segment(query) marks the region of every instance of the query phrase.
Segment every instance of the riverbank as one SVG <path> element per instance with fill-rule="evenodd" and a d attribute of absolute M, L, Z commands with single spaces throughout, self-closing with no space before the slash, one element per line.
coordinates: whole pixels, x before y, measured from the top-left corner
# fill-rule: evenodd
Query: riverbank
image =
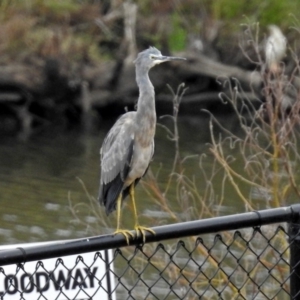
<path fill-rule="evenodd" d="M 261 91 L 263 80 L 261 66 L 257 62 L 257 55 L 263 55 L 263 44 L 251 44 L 258 38 L 259 43 L 263 43 L 266 35 L 257 31 L 255 26 L 239 26 L 239 14 L 244 9 L 242 5 L 234 7 L 227 3 L 227 13 L 223 12 L 223 7 L 216 4 L 198 4 L 194 1 L 179 1 L 175 6 L 172 1 L 134 3 L 130 1 L 88 1 L 83 4 L 76 1 L 45 1 L 31 0 L 20 3 L 16 1 L 2 3 L 0 21 L 2 32 L 0 37 L 0 132 L 9 134 L 22 131 L 28 133 L 37 128 L 59 124 L 66 126 L 73 124 L 82 124 L 87 127 L 96 120 L 116 117 L 127 109 L 134 109 L 138 94 L 135 78 L 133 61 L 137 53 L 151 45 L 158 47 L 163 53 L 187 57 L 188 61 L 184 64 L 172 63 L 157 67 L 151 71 L 150 77 L 155 87 L 157 96 L 157 109 L 159 114 L 172 113 L 172 96 L 166 85 L 168 84 L 175 90 L 180 83 L 184 82 L 189 88 L 181 105 L 181 113 L 198 114 L 203 108 L 213 111 L 231 111 L 218 95 L 223 92 L 230 97 L 237 79 L 242 92 L 237 96 L 257 103 L 264 100 Z M 287 74 L 291 74 L 295 68 L 295 64 L 289 55 L 284 60 Z M 266 30 L 265 25 L 277 20 L 271 15 L 262 17 L 262 30 Z M 300 85 L 298 79 L 294 77 L 293 82 L 297 89 Z M 295 31 L 287 36 L 289 40 L 294 40 Z M 288 25 L 285 20 L 283 27 Z M 203 8 L 207 9 L 205 14 Z"/>

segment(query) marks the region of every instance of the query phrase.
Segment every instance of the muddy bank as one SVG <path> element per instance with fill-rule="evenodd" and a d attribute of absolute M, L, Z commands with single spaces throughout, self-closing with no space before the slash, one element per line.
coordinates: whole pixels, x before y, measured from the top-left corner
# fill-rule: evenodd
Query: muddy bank
<path fill-rule="evenodd" d="M 135 79 L 135 71 L 133 63 L 128 64 L 123 61 L 108 61 L 95 66 L 83 65 L 72 73 L 63 67 L 63 63 L 52 57 L 34 64 L 22 65 L 11 65 L 0 69 L 0 131 L 30 130 L 39 127 L 55 124 L 67 125 L 80 123 L 87 119 L 96 120 L 111 118 L 123 113 L 124 109 L 133 110 L 138 96 L 138 91 Z M 246 97 L 258 105 L 263 99 L 262 90 L 263 78 L 259 71 L 246 69 L 236 65 L 230 65 L 219 62 L 202 53 L 189 52 L 175 53 L 187 58 L 187 62 L 172 62 L 155 67 L 150 72 L 150 76 L 156 91 L 157 107 L 158 114 L 172 113 L 172 95 L 167 86 L 168 83 L 175 91 L 180 83 L 184 82 L 188 88 L 181 106 L 181 114 L 198 114 L 202 108 L 225 112 L 231 109 L 223 103 L 219 97 L 220 91 L 232 97 L 232 87 L 238 85 L 241 92 L 238 97 Z M 299 81 L 295 77 L 293 83 L 299 88 Z"/>
<path fill-rule="evenodd" d="M 187 57 L 187 62 L 173 62 L 156 67 L 149 73 L 157 94 L 157 114 L 172 113 L 172 95 L 166 85 L 169 84 L 175 91 L 180 83 L 184 82 L 188 88 L 181 106 L 180 114 L 198 114 L 203 108 L 224 113 L 231 107 L 219 98 L 220 91 L 231 97 L 233 86 L 239 86 L 238 100 L 246 98 L 259 107 L 265 96 L 263 89 L 264 82 L 263 63 L 258 64 L 258 57 L 263 51 L 262 46 L 249 43 L 253 37 L 249 35 L 243 38 L 233 30 L 231 36 L 221 25 L 222 23 L 179 1 L 177 7 L 173 6 L 172 1 L 167 1 L 164 5 L 152 4 L 146 7 L 129 1 L 95 1 L 82 5 L 71 2 L 62 8 L 60 2 L 36 2 L 30 0 L 31 5 L 24 7 L 12 6 L 2 7 L 2 29 L 4 34 L 0 35 L 0 132 L 28 132 L 48 126 L 57 125 L 68 126 L 74 124 L 82 124 L 87 127 L 102 120 L 118 116 L 126 109 L 130 110 L 134 109 L 138 94 L 133 61 L 138 52 L 152 45 L 158 45 L 163 54 L 169 54 Z M 284 71 L 295 91 L 289 96 L 293 98 L 300 85 L 295 73 L 295 63 L 291 57 L 284 57 Z M 202 30 L 196 35 L 197 30 L 192 30 L 193 25 Z M 177 13 L 181 7 L 181 14 Z"/>

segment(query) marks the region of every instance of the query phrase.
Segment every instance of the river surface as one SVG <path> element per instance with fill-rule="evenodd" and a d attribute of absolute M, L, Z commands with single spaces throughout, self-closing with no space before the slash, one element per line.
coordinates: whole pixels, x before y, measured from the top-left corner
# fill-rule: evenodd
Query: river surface
<path fill-rule="evenodd" d="M 82 238 L 91 235 L 112 232 L 116 224 L 115 213 L 108 217 L 103 213 L 104 209 L 91 199 L 97 196 L 99 184 L 99 150 L 104 137 L 114 122 L 108 122 L 101 125 L 101 128 L 88 132 L 77 129 L 62 130 L 53 128 L 31 136 L 27 140 L 10 137 L 1 138 L 0 153 L 0 197 L 1 201 L 0 220 L 0 241 L 2 245 L 8 244 L 78 238 Z M 200 118 L 183 117 L 179 119 L 180 151 L 181 158 L 188 157 L 183 163 L 184 175 L 196 181 L 201 196 L 203 183 L 200 174 L 211 171 L 212 165 L 212 156 L 209 151 L 210 134 L 208 124 L 209 118 L 205 116 Z M 159 187 L 164 191 L 172 169 L 175 152 L 174 141 L 170 140 L 166 131 L 162 126 L 157 126 L 155 154 L 151 167 L 151 171 L 157 178 Z M 143 185 L 139 184 L 136 190 L 137 205 L 139 213 L 144 216 L 151 215 L 151 220 L 142 217 L 145 226 L 175 222 L 165 216 L 155 202 L 155 195 L 151 197 Z M 243 212 L 244 207 L 230 188 L 223 206 L 224 214 Z M 182 208 L 176 199 L 178 195 L 176 180 L 173 180 L 168 191 L 168 199 L 171 209 L 179 213 Z M 237 129 L 237 123 L 231 115 L 221 120 L 230 129 Z M 123 217 L 123 225 L 130 227 L 132 217 L 127 212 Z M 204 153 L 208 154 L 200 167 L 199 156 Z M 165 120 L 165 125 L 172 129 L 172 123 Z M 214 195 L 218 196 L 220 192 L 216 190 Z M 220 177 L 220 190 L 222 178 Z"/>

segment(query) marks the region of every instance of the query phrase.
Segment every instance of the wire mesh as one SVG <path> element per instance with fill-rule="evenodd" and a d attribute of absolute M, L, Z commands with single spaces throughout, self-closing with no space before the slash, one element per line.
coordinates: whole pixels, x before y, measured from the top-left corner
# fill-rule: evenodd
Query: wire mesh
<path fill-rule="evenodd" d="M 0 297 L 5 300 L 12 299 L 100 299 L 98 295 L 100 291 L 106 295 L 107 299 L 236 299 L 291 299 L 289 282 L 290 276 L 289 249 L 291 245 L 285 225 L 278 224 L 251 228 L 235 231 L 226 231 L 219 234 L 209 234 L 199 237 L 192 237 L 160 243 L 151 243 L 134 247 L 130 246 L 113 250 L 112 255 L 107 258 L 102 252 L 97 252 L 88 260 L 82 256 L 74 256 L 73 261 L 68 258 L 59 258 L 53 261 L 51 266 L 46 260 L 35 262 L 34 272 L 27 270 L 28 263 L 14 265 L 14 272 L 7 273 L 6 268 L 0 268 Z M 98 263 L 106 268 L 100 272 Z"/>

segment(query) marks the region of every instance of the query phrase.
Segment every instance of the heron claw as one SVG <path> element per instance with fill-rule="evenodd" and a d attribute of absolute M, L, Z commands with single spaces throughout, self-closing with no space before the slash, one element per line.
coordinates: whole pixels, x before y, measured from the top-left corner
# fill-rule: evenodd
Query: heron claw
<path fill-rule="evenodd" d="M 131 236 L 132 240 L 134 238 L 134 234 L 130 231 L 129 230 L 117 229 L 114 233 L 114 235 L 118 234 L 122 234 L 125 238 L 128 245 L 129 245 L 129 239 Z"/>
<path fill-rule="evenodd" d="M 145 226 L 136 225 L 134 228 L 136 232 L 137 238 L 141 233 L 141 235 L 143 239 L 144 244 L 146 240 L 146 231 L 147 231 L 153 234 L 154 235 L 156 234 L 155 231 L 150 228 L 144 227 Z"/>

